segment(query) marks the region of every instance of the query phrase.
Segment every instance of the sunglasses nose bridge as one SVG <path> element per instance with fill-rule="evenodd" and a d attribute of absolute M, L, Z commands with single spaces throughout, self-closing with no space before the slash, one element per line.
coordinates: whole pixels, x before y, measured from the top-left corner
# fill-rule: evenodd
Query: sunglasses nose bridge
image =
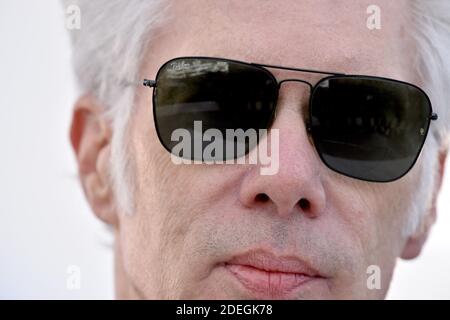
<path fill-rule="evenodd" d="M 310 97 L 314 88 L 312 84 L 307 81 L 301 79 L 291 78 L 287 78 L 289 79 L 284 79 L 278 82 L 278 91 L 280 91 L 281 87 L 282 84 L 286 82 L 297 82 L 302 84 L 306 84 L 309 89 L 309 98 L 306 99 L 310 99 Z M 305 114 L 305 124 L 308 136 L 310 133 L 310 129 L 309 116 L 306 115 L 306 113 Z M 273 122 L 277 117 L 277 114 L 279 109 L 279 105 L 277 103 L 277 106 L 274 111 L 274 118 Z M 306 111 L 302 110 L 305 112 L 306 112 Z M 280 102 L 279 100 L 278 103 Z"/>
<path fill-rule="evenodd" d="M 282 90 L 281 89 L 281 85 L 286 82 L 296 82 L 307 85 L 309 89 L 309 91 L 307 94 L 306 99 L 310 99 L 311 97 L 312 92 L 314 88 L 314 86 L 310 83 L 307 81 L 300 79 L 291 78 L 289 79 L 285 79 L 281 80 L 278 84 L 278 91 Z M 275 114 L 278 108 L 278 104 L 276 109 L 275 110 Z M 302 93 L 302 97 L 303 95 L 305 93 Z"/>
<path fill-rule="evenodd" d="M 297 82 L 305 84 L 309 87 L 311 93 L 313 89 L 313 85 L 307 81 L 299 79 L 295 79 L 293 78 L 291 79 L 284 79 L 279 82 L 278 83 L 278 89 L 280 89 L 282 84 L 286 82 Z"/>

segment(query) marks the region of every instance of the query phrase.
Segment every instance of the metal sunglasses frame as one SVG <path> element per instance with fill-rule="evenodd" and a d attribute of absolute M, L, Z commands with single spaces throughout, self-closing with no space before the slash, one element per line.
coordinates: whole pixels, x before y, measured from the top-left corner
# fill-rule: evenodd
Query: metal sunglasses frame
<path fill-rule="evenodd" d="M 391 182 L 400 179 L 410 171 L 414 166 L 422 150 L 428 134 L 431 121 L 438 120 L 438 114 L 433 112 L 430 98 L 423 89 L 411 83 L 390 78 L 374 76 L 354 74 L 349 74 L 338 72 L 325 71 L 312 69 L 298 68 L 283 66 L 250 62 L 241 61 L 237 60 L 218 57 L 196 56 L 183 56 L 171 59 L 164 63 L 159 69 L 154 80 L 144 79 L 142 85 L 154 89 L 158 86 L 158 81 L 159 75 L 166 65 L 172 62 L 179 60 L 187 59 L 191 60 L 196 59 L 203 60 L 220 61 L 233 63 L 260 69 L 267 73 L 277 85 L 277 95 L 275 101 L 274 113 L 276 112 L 278 99 L 278 93 L 281 86 L 284 82 L 299 82 L 305 84 L 310 88 L 309 109 L 309 117 L 312 118 L 312 103 L 315 90 L 324 82 L 331 79 L 342 78 L 350 78 L 369 79 L 385 81 L 397 83 L 412 87 L 424 94 L 428 102 L 429 109 L 427 131 L 425 132 L 423 141 L 414 160 L 408 170 L 401 175 L 393 179 L 384 181 L 365 179 L 342 172 L 328 165 L 320 152 L 317 152 L 323 163 L 331 170 L 355 179 L 372 182 Z M 326 77 L 320 79 L 315 85 L 302 79 L 293 78 L 289 78 L 278 81 L 276 78 L 268 69 L 275 69 L 326 75 Z M 308 134 L 312 134 L 314 142 L 314 134 L 312 131 L 311 124 L 307 121 L 306 126 Z M 156 90 L 153 90 L 153 105 L 155 105 Z M 153 108 L 154 122 L 156 119 L 155 108 Z M 158 137 L 162 143 L 160 135 L 158 131 Z"/>

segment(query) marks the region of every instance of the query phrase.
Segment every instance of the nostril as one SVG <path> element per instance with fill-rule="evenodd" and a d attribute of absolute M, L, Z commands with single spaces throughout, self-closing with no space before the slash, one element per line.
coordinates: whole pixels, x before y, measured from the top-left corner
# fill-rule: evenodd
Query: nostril
<path fill-rule="evenodd" d="M 298 203 L 301 209 L 305 210 L 309 210 L 310 206 L 310 204 L 309 200 L 305 199 L 306 198 L 301 198 Z"/>
<path fill-rule="evenodd" d="M 260 193 L 255 197 L 255 201 L 258 202 L 267 202 L 269 199 L 268 195 L 264 193 Z"/>

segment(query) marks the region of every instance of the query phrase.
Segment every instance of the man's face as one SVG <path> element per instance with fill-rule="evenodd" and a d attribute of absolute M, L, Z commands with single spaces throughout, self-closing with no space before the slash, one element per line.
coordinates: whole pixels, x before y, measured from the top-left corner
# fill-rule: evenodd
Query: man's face
<path fill-rule="evenodd" d="M 120 215 L 117 231 L 117 251 L 121 286 L 138 296 L 153 298 L 382 298 L 386 294 L 397 257 L 401 255 L 406 240 L 401 231 L 408 220 L 408 207 L 420 175 L 420 158 L 414 169 L 401 179 L 391 183 L 370 183 L 343 176 L 328 169 L 321 161 L 305 130 L 304 117 L 308 108 L 309 88 L 298 82 L 287 82 L 281 86 L 276 119 L 272 128 L 280 129 L 279 173 L 267 176 L 261 175 L 259 165 L 175 165 L 159 141 L 154 127 L 151 100 L 152 90 L 139 88 L 136 111 L 131 118 L 129 137 L 133 170 L 135 211 L 133 215 Z M 417 83 L 411 69 L 412 57 L 404 54 L 413 51 L 405 36 L 410 27 L 404 18 L 408 9 L 404 1 L 380 1 L 382 25 L 380 30 L 371 30 L 366 26 L 368 1 L 295 0 L 287 1 L 218 1 L 196 0 L 192 1 L 176 1 L 170 12 L 175 16 L 155 37 L 147 55 L 141 77 L 154 79 L 158 68 L 169 59 L 181 56 L 214 56 L 253 62 L 387 77 Z M 298 78 L 316 83 L 322 76 L 271 69 L 277 79 Z M 369 290 L 367 286 L 368 268 L 373 264 L 381 269 L 381 290 Z M 307 206 L 299 204 L 300 199 L 306 199 Z"/>

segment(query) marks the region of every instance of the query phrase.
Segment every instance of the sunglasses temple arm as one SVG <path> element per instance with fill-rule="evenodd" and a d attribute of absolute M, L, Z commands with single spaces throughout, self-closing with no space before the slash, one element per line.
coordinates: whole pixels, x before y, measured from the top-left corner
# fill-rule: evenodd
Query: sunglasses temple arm
<path fill-rule="evenodd" d="M 438 120 L 438 114 L 433 112 L 432 112 L 430 116 L 428 117 L 432 120 Z"/>
<path fill-rule="evenodd" d="M 144 79 L 143 84 L 144 86 L 151 87 L 156 87 L 156 81 L 154 80 Z"/>

